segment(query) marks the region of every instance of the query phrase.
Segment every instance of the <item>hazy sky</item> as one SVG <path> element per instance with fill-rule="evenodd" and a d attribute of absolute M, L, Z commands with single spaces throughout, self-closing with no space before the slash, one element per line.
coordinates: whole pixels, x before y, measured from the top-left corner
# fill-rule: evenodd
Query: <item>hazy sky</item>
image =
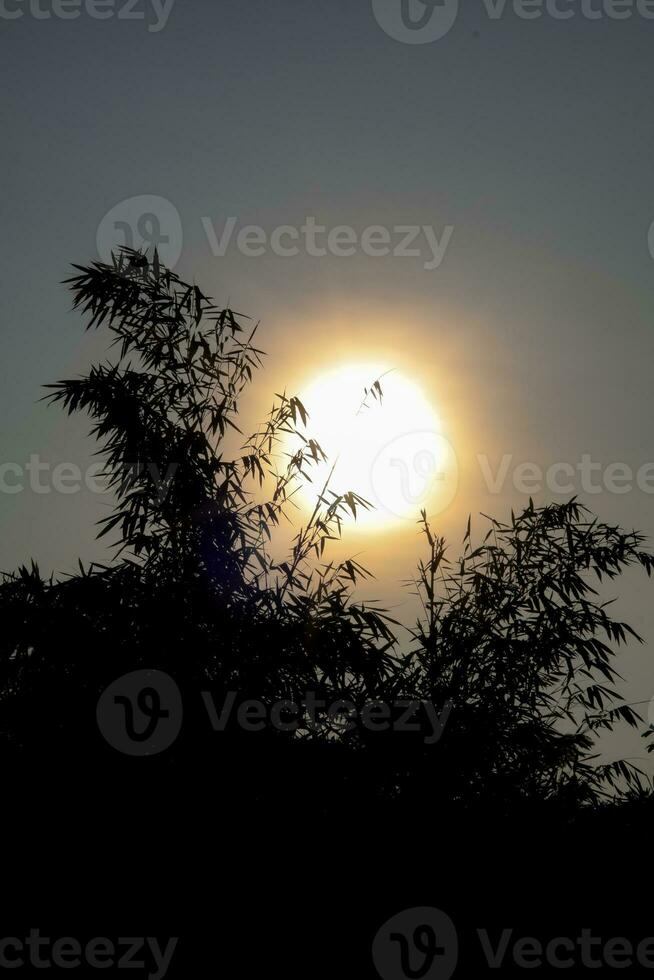
<path fill-rule="evenodd" d="M 149 0 L 64 1 L 1 0 L 1 52 L 4 72 L 2 290 L 1 462 L 23 468 L 33 454 L 52 467 L 65 461 L 87 468 L 92 447 L 84 436 L 89 424 L 37 403 L 42 384 L 81 372 L 103 349 L 101 338 L 84 334 L 61 282 L 70 264 L 99 257 L 113 228 L 120 244 L 129 223 L 163 242 L 181 275 L 193 277 L 217 300 L 262 320 L 260 343 L 271 355 L 249 407 L 255 414 L 281 386 L 301 390 L 314 376 L 347 361 L 389 362 L 418 383 L 437 411 L 459 462 L 459 490 L 438 528 L 458 543 L 468 511 L 505 515 L 528 500 L 512 479 L 517 464 L 602 464 L 592 479 L 600 484 L 611 464 L 625 463 L 635 474 L 628 492 L 584 493 L 578 469 L 574 487 L 602 518 L 652 533 L 654 496 L 635 485 L 638 470 L 654 459 L 650 418 L 654 265 L 647 238 L 654 215 L 652 82 L 654 78 L 654 23 L 645 4 L 623 7 L 599 0 L 561 0 L 533 20 L 509 4 L 465 0 L 449 32 L 431 42 L 401 23 L 399 0 L 300 0 L 176 0 L 169 8 Z M 79 554 L 86 560 L 105 555 L 94 539 L 93 521 L 107 512 L 107 500 L 90 493 L 35 493 L 24 474 L 22 492 L 0 494 L 3 569 L 34 556 L 46 570 L 71 571 Z M 652 586 L 631 575 L 617 586 L 626 594 L 618 609 L 644 634 L 650 646 L 624 659 L 627 695 L 638 701 L 654 694 Z M 386 535 L 355 536 L 354 546 L 379 573 L 378 594 L 399 603 L 397 581 L 410 573 L 418 545 L 410 522 Z M 486 456 L 494 473 L 508 455 L 512 457 L 501 492 L 491 492 L 477 456 Z M 328 230 L 347 225 L 357 236 L 315 240 L 300 229 L 313 221 Z M 410 246 L 419 255 L 371 254 L 400 246 L 403 226 L 421 229 Z M 419 0 L 409 0 L 409 14 L 427 17 L 427 31 L 441 27 Z M 243 244 L 242 228 L 262 227 L 266 242 Z M 443 19 L 457 10 L 450 1 L 433 15 Z M 565 499 L 545 486 L 536 500 Z M 14 468 L 4 482 L 21 482 Z"/>

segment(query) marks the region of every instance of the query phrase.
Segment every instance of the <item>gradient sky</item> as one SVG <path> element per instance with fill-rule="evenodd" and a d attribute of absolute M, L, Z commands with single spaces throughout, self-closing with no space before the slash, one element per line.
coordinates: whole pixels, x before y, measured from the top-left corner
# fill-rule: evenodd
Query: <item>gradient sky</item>
<path fill-rule="evenodd" d="M 650 414 L 654 300 L 648 233 L 654 217 L 652 82 L 654 78 L 654 19 L 584 18 L 579 1 L 570 20 L 521 19 L 508 3 L 502 17 L 491 19 L 482 0 L 466 0 L 450 33 L 433 43 L 407 44 L 386 34 L 367 0 L 175 0 L 163 30 L 147 30 L 157 19 L 150 2 L 135 5 L 145 20 L 117 18 L 125 0 L 115 0 L 110 19 L 35 17 L 28 2 L 7 0 L 1 8 L 24 16 L 0 20 L 4 88 L 3 167 L 1 461 L 24 466 L 32 453 L 53 465 L 65 461 L 87 467 L 93 447 L 85 437 L 89 424 L 38 403 L 42 384 L 82 372 L 103 350 L 102 338 L 84 334 L 62 286 L 70 263 L 96 259 L 105 216 L 130 198 L 153 195 L 168 201 L 181 220 L 179 274 L 196 279 L 214 298 L 262 321 L 260 342 L 270 356 L 247 408 L 255 415 L 281 386 L 300 391 L 316 375 L 348 360 L 388 361 L 416 380 L 435 405 L 459 459 L 460 490 L 437 528 L 458 544 L 469 511 L 504 516 L 527 501 L 508 481 L 501 494 L 487 490 L 476 456 L 485 453 L 495 469 L 504 453 L 521 462 L 577 464 L 585 453 L 601 464 L 626 463 L 635 470 L 654 459 Z M 232 243 L 223 257 L 212 254 L 206 224 L 220 233 L 229 216 L 244 225 L 301 227 L 310 215 L 327 227 L 424 225 L 455 229 L 440 267 L 424 269 L 429 253 L 416 257 L 243 255 Z M 77 560 L 105 557 L 92 523 L 107 512 L 108 501 L 91 494 L 38 494 L 0 492 L 1 568 L 35 557 L 45 570 L 73 571 Z M 623 595 L 617 610 L 643 633 L 649 645 L 624 656 L 625 692 L 634 702 L 654 695 L 652 584 L 630 575 L 616 586 Z M 410 574 L 418 546 L 413 525 L 383 537 L 356 537 L 353 547 L 380 576 L 374 592 L 396 605 L 403 599 L 396 582 Z M 580 494 L 602 519 L 654 532 L 654 496 L 637 489 L 627 493 Z M 621 742 L 632 755 L 643 755 L 638 738 Z M 536 500 L 564 499 L 546 491 Z"/>

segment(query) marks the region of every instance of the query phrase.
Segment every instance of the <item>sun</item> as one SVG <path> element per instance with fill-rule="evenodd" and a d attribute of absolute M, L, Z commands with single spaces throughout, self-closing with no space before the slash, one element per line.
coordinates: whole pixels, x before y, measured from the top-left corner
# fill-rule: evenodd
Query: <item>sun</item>
<path fill-rule="evenodd" d="M 350 363 L 331 370 L 312 381 L 299 394 L 308 414 L 307 435 L 317 440 L 328 457 L 328 462 L 311 470 L 312 482 L 303 485 L 299 493 L 303 504 L 311 510 L 333 464 L 335 465 L 330 487 L 337 494 L 351 490 L 371 503 L 374 509 L 357 513 L 356 526 L 370 531 L 418 519 L 422 508 L 432 516 L 446 508 L 456 493 L 457 467 L 453 449 L 443 434 L 441 419 L 417 383 L 387 365 L 370 363 Z M 377 380 L 381 389 L 381 398 L 375 384 Z"/>

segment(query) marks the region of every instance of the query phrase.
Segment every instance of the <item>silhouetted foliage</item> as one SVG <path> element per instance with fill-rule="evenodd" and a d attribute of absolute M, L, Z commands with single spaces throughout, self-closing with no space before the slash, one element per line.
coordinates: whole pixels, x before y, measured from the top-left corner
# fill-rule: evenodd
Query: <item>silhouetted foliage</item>
<path fill-rule="evenodd" d="M 108 264 L 79 267 L 70 282 L 76 308 L 89 317 L 88 327 L 108 329 L 118 356 L 81 377 L 51 386 L 50 400 L 90 416 L 117 505 L 99 533 L 118 535 L 116 560 L 63 580 L 43 580 L 36 565 L 5 576 L 0 587 L 1 749 L 5 766 L 46 765 L 58 779 L 73 769 L 90 781 L 119 780 L 121 786 L 166 786 L 172 794 L 191 781 L 238 806 L 301 807 L 337 814 L 350 802 L 414 809 L 438 804 L 441 813 L 480 806 L 502 813 L 543 805 L 570 815 L 619 791 L 632 800 L 645 794 L 644 783 L 630 763 L 595 764 L 596 734 L 621 722 L 636 726 L 642 720 L 616 693 L 615 648 L 634 633 L 628 625 L 613 621 L 591 584 L 592 577 L 610 580 L 635 563 L 651 574 L 654 558 L 643 550 L 641 535 L 601 524 L 576 501 L 528 508 L 505 525 L 494 520 L 481 546 L 473 547 L 469 524 L 462 557 L 453 562 L 422 514 L 428 557 L 419 564 L 417 586 L 424 614 L 407 636 L 380 606 L 355 601 L 357 580 L 370 574 L 356 561 L 328 562 L 326 550 L 347 519 L 370 505 L 352 491 L 334 492 L 330 479 L 317 493 L 315 511 L 297 533 L 285 561 L 272 556 L 271 532 L 286 517 L 299 484 L 325 456 L 307 429 L 308 415 L 299 398 L 278 394 L 268 417 L 233 456 L 224 447 L 230 432 L 238 432 L 238 403 L 262 359 L 245 316 L 215 307 L 211 299 L 149 257 L 125 248 Z M 199 709 L 186 714 L 180 738 L 166 752 L 146 760 L 122 756 L 103 742 L 94 720 L 98 698 L 114 678 L 140 668 L 160 669 L 175 677 L 187 705 L 195 698 Z M 377 700 L 400 716 L 402 699 L 450 707 L 442 736 L 431 743 L 425 716 L 416 732 L 351 727 L 338 718 L 288 731 L 269 726 L 253 735 L 231 720 L 221 735 L 212 734 L 198 696 L 210 689 L 218 705 L 233 691 L 244 700 L 303 702 L 308 693 L 328 704 L 347 701 L 360 710 Z M 288 437 L 297 439 L 298 451 L 284 458 Z M 364 396 L 382 397 L 378 380 Z"/>

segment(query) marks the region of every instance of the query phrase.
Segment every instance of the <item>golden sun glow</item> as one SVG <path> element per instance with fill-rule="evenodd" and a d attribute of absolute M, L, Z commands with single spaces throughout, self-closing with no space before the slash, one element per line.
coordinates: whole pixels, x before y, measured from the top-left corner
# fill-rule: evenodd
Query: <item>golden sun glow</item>
<path fill-rule="evenodd" d="M 312 481 L 300 490 L 303 504 L 311 510 L 334 462 L 335 468 L 330 487 L 337 494 L 351 490 L 371 503 L 374 509 L 357 513 L 357 526 L 369 530 L 418 519 L 422 507 L 431 515 L 441 511 L 451 502 L 456 491 L 457 470 L 453 449 L 443 434 L 440 418 L 417 384 L 407 377 L 383 364 L 346 364 L 317 378 L 301 392 L 301 399 L 309 414 L 307 434 L 319 442 L 330 461 L 311 470 Z M 375 397 L 373 385 L 379 379 L 383 397 Z"/>

